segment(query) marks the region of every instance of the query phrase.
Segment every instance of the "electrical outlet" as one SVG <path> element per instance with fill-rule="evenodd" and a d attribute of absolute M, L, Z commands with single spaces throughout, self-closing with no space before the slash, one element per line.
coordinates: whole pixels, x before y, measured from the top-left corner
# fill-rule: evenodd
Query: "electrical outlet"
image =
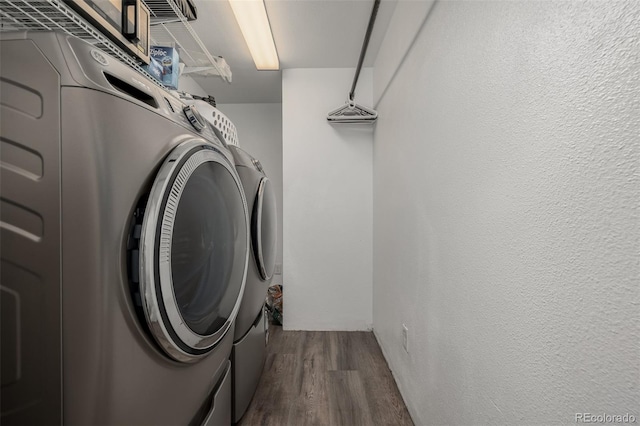
<path fill-rule="evenodd" d="M 282 273 L 282 265 L 281 263 L 277 263 L 275 264 L 274 273 L 276 275 L 281 275 Z"/>
<path fill-rule="evenodd" d="M 408 330 L 408 329 L 406 325 L 404 324 L 402 324 L 402 337 L 404 350 L 408 353 L 409 351 Z"/>

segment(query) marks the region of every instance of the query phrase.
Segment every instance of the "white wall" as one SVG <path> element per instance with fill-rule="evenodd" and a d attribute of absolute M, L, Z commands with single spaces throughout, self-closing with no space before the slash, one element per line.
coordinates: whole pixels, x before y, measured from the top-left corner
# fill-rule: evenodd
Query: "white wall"
<path fill-rule="evenodd" d="M 372 320 L 372 127 L 368 125 L 330 125 L 326 120 L 327 112 L 344 104 L 353 78 L 354 69 L 284 69 L 283 74 L 284 267 L 284 328 L 310 330 L 356 330 L 371 329 Z M 356 92 L 356 101 L 370 107 L 372 99 L 372 74 L 370 69 L 363 69 Z"/>
<path fill-rule="evenodd" d="M 379 118 L 375 134 L 374 169 L 374 330 L 417 425 L 468 424 L 575 424 L 575 413 L 640 414 L 639 229 L 640 157 L 640 2 L 436 2 L 410 53 L 378 106 Z M 402 323 L 409 327 L 409 353 L 402 350 Z"/>
<path fill-rule="evenodd" d="M 282 216 L 283 211 L 282 204 L 283 185 L 282 174 L 282 105 L 278 103 L 265 103 L 261 104 L 229 104 L 217 105 L 219 109 L 233 122 L 236 127 L 240 147 L 245 150 L 260 161 L 273 186 L 277 200 L 278 216 L 277 220 L 278 234 L 276 263 L 282 265 L 283 261 Z M 282 274 L 275 274 L 271 284 L 282 284 Z"/>
<path fill-rule="evenodd" d="M 191 76 L 187 75 L 181 75 L 178 81 L 178 88 L 180 91 L 195 95 L 202 96 L 208 96 L 208 94 Z"/>
<path fill-rule="evenodd" d="M 433 5 L 435 0 L 395 0 L 397 3 L 382 42 L 377 53 L 376 59 L 381 58 L 375 62 L 375 70 L 373 84 L 373 99 L 376 107 L 384 93 L 395 76 L 398 69 L 416 40 L 417 35 Z"/>

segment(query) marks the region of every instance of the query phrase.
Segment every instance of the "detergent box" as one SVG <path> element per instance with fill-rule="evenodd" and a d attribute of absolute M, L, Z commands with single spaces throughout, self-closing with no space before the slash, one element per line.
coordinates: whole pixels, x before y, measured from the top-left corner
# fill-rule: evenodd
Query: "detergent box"
<path fill-rule="evenodd" d="M 156 61 L 162 66 L 162 76 L 161 81 L 168 88 L 177 90 L 178 86 L 179 72 L 179 56 L 176 48 L 172 47 L 156 46 L 151 46 L 150 53 L 151 59 Z"/>
<path fill-rule="evenodd" d="M 152 76 L 156 79 L 161 82 L 163 81 L 163 68 L 161 63 L 155 59 L 154 58 L 150 58 L 150 60 L 149 65 L 145 66 L 146 71 Z"/>

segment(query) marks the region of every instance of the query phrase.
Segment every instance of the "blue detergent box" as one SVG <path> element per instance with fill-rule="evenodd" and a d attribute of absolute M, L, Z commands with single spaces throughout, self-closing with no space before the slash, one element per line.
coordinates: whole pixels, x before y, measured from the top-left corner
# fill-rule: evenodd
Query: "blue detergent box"
<path fill-rule="evenodd" d="M 161 63 L 155 59 L 154 58 L 150 58 L 150 62 L 149 63 L 145 68 L 148 73 L 156 79 L 161 82 L 162 82 L 163 78 L 163 68 Z"/>
<path fill-rule="evenodd" d="M 160 79 L 165 86 L 171 89 L 177 90 L 179 77 L 179 56 L 176 48 L 160 46 L 151 46 L 150 53 L 151 62 L 156 61 L 161 65 L 162 71 L 161 79 Z"/>

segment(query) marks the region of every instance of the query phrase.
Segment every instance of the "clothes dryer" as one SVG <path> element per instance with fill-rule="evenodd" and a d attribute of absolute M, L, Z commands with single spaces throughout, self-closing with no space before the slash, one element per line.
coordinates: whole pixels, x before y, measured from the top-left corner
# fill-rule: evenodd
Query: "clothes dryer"
<path fill-rule="evenodd" d="M 2 33 L 1 44 L 1 152 L 2 396 L 2 424 L 136 424 L 140 425 L 223 424 L 231 423 L 231 390 L 230 357 L 236 317 L 244 289 L 249 251 L 249 220 L 245 197 L 232 157 L 193 108 L 188 107 L 133 70 L 88 43 L 61 33 Z"/>
<path fill-rule="evenodd" d="M 229 144 L 229 149 L 233 155 L 236 167 L 244 189 L 251 218 L 251 251 L 244 295 L 236 321 L 235 335 L 232 354 L 233 412 L 234 422 L 238 422 L 246 410 L 256 390 L 262 371 L 266 355 L 266 342 L 268 334 L 268 323 L 265 319 L 264 304 L 267 293 L 275 268 L 277 233 L 277 208 L 275 195 L 271 182 L 266 175 L 261 163 L 241 148 Z"/>

